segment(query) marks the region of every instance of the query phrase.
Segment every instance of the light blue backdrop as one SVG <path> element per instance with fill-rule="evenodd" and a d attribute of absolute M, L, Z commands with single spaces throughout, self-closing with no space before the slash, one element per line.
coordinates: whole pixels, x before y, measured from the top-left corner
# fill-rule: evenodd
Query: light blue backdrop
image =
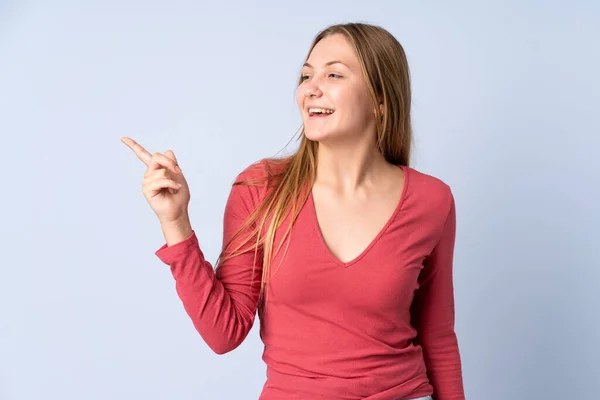
<path fill-rule="evenodd" d="M 0 130 L 2 149 L 0 308 L 0 400 L 210 399 L 256 399 L 266 378 L 257 324 L 240 348 L 222 357 L 212 353 L 193 328 L 176 295 L 170 271 L 153 254 L 164 243 L 160 228 L 141 191 L 144 166 L 118 139 L 130 135 L 151 151 L 175 150 L 192 191 L 191 218 L 207 257 L 214 262 L 221 246 L 222 214 L 233 177 L 250 163 L 279 152 L 301 126 L 294 97 L 297 75 L 313 35 L 335 22 L 360 21 L 378 24 L 390 30 L 406 48 L 413 78 L 416 147 L 413 167 L 447 181 L 455 192 L 458 220 L 455 267 L 457 323 L 468 400 L 596 398 L 600 367 L 600 294 L 599 230 L 600 62 L 600 4 L 590 1 L 452 1 L 203 2 L 199 1 L 5 1 L 0 1 Z"/>

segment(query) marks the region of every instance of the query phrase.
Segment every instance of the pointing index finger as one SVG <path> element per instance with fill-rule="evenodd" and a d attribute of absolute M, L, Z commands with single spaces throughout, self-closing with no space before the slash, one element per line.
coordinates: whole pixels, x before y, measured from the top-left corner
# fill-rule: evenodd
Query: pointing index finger
<path fill-rule="evenodd" d="M 132 139 L 127 137 L 122 137 L 121 141 L 130 148 L 147 167 L 151 161 L 152 155 L 140 145 Z"/>

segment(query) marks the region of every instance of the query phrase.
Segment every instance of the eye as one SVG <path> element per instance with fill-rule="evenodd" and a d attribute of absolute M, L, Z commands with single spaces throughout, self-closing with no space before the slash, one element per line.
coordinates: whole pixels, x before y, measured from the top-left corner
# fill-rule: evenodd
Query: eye
<path fill-rule="evenodd" d="M 342 77 L 341 75 L 333 73 L 329 74 L 330 77 L 335 77 L 335 79 L 338 79 Z"/>
<path fill-rule="evenodd" d="M 308 75 L 305 75 L 301 76 L 301 82 L 305 81 L 307 77 L 308 78 L 309 76 Z"/>

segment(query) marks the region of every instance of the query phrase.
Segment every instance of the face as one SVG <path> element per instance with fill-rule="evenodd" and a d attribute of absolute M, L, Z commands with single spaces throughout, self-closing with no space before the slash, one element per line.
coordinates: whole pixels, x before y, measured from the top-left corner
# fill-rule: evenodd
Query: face
<path fill-rule="evenodd" d="M 342 34 L 336 34 L 323 39 L 315 46 L 302 70 L 302 81 L 298 87 L 296 97 L 301 113 L 307 138 L 316 141 L 332 141 L 341 139 L 361 137 L 375 133 L 375 112 L 361 68 L 360 62 L 352 46 Z"/>

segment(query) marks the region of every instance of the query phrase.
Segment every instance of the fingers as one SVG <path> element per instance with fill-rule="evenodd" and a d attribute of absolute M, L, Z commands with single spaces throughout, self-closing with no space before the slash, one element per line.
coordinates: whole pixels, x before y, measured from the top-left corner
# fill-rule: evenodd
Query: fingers
<path fill-rule="evenodd" d="M 172 150 L 168 150 L 163 154 L 167 157 L 170 158 L 175 161 L 176 165 L 177 163 L 177 157 L 176 159 L 175 155 Z"/>
<path fill-rule="evenodd" d="M 170 193 L 174 193 L 182 187 L 182 185 L 174 181 L 167 178 L 161 178 L 157 179 L 151 180 L 144 182 L 143 191 L 144 195 L 149 197 L 153 197 L 157 194 L 163 189 L 169 189 Z"/>
<path fill-rule="evenodd" d="M 181 169 L 177 165 L 176 161 L 160 153 L 156 152 L 151 157 L 150 162 L 148 166 L 148 171 L 151 172 L 158 169 L 162 168 L 162 167 L 166 168 L 175 174 L 181 173 Z"/>
<path fill-rule="evenodd" d="M 121 141 L 131 149 L 144 164 L 148 166 L 150 163 L 152 158 L 151 154 L 135 141 L 127 137 L 121 137 Z"/>
<path fill-rule="evenodd" d="M 134 151 L 134 152 L 143 163 L 148 167 L 146 173 L 147 174 L 164 167 L 176 174 L 178 174 L 182 172 L 180 168 L 177 164 L 177 160 L 173 151 L 167 150 L 164 155 L 157 152 L 151 154 L 140 145 L 132 139 L 127 137 L 122 137 L 121 141 Z"/>
<path fill-rule="evenodd" d="M 177 186 L 179 183 L 171 179 L 171 176 L 167 169 L 163 168 L 160 168 L 152 171 L 147 170 L 144 176 L 143 188 L 152 187 L 152 182 L 157 181 L 165 181 L 165 180 L 176 183 Z M 168 187 L 168 191 L 172 194 L 175 194 L 181 186 L 176 188 Z M 165 188 L 161 186 L 159 190 Z M 153 196 L 157 193 L 152 193 Z"/>

